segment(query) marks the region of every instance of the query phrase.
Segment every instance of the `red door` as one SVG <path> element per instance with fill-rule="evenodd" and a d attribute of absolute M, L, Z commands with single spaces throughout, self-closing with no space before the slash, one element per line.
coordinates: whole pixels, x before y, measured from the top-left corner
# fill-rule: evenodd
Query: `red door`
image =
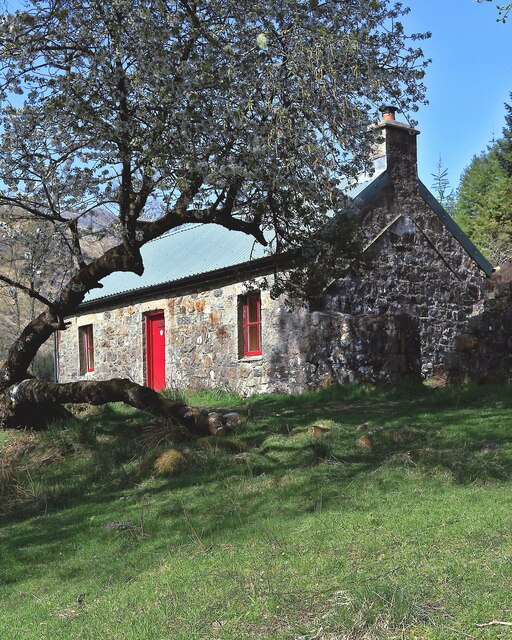
<path fill-rule="evenodd" d="M 163 312 L 155 312 L 146 316 L 146 359 L 147 385 L 157 391 L 165 389 L 165 324 Z"/>

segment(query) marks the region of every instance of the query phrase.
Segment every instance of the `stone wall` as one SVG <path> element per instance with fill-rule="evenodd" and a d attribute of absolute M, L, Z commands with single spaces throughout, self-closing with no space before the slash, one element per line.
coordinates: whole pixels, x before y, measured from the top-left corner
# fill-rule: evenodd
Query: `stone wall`
<path fill-rule="evenodd" d="M 324 385 L 349 381 L 365 381 L 379 383 L 392 383 L 405 378 L 417 378 L 419 374 L 419 343 L 417 321 L 406 316 L 386 317 L 353 316 L 334 312 L 310 312 L 302 307 L 289 310 L 283 300 L 272 301 L 267 290 L 261 290 L 262 342 L 262 356 L 240 357 L 238 319 L 238 299 L 250 289 L 243 282 L 200 292 L 186 292 L 182 295 L 88 313 L 70 319 L 71 325 L 59 338 L 59 380 L 63 382 L 84 379 L 104 380 L 113 377 L 127 377 L 138 383 L 145 383 L 145 342 L 144 319 L 146 313 L 163 310 L 165 321 L 166 351 L 166 387 L 179 389 L 224 388 L 246 395 L 269 391 L 298 392 Z M 95 365 L 94 371 L 81 376 L 79 372 L 78 327 L 93 324 Z"/>
<path fill-rule="evenodd" d="M 85 313 L 70 319 L 71 326 L 61 334 L 59 342 L 59 380 L 64 381 L 83 379 L 94 379 L 101 380 L 116 376 L 129 378 L 138 383 L 145 384 L 145 314 L 157 311 L 164 311 L 166 346 L 166 380 L 168 388 L 202 388 L 223 386 L 250 392 L 254 386 L 261 391 L 266 390 L 269 381 L 263 366 L 262 357 L 239 358 L 238 331 L 238 296 L 246 293 L 247 289 L 243 282 L 221 288 L 198 292 L 188 292 L 182 295 L 137 303 L 124 307 L 108 309 L 91 313 Z M 78 326 L 93 324 L 95 363 L 94 372 L 79 376 Z M 262 326 L 268 326 L 272 306 L 268 292 L 262 290 Z"/>
<path fill-rule="evenodd" d="M 512 282 L 497 285 L 489 299 L 485 301 L 483 313 L 470 318 L 464 328 L 454 340 L 452 347 L 448 352 L 445 360 L 446 378 L 449 383 L 458 383 L 466 381 L 481 382 L 499 382 L 512 381 Z"/>
<path fill-rule="evenodd" d="M 143 361 L 141 357 L 143 345 L 142 313 L 141 304 L 109 310 L 96 312 L 73 317 L 67 319 L 70 325 L 65 331 L 60 331 L 57 342 L 58 346 L 58 359 L 57 368 L 59 381 L 64 382 L 93 379 L 104 380 L 113 377 L 125 377 L 137 382 L 143 381 Z M 93 325 L 94 359 L 94 372 L 80 376 L 78 327 L 91 324 Z"/>
<path fill-rule="evenodd" d="M 404 314 L 393 316 L 388 315 L 379 317 L 340 314 L 312 313 L 311 321 L 310 348 L 306 365 L 308 386 L 314 388 L 334 383 L 361 382 L 376 384 L 395 384 L 401 381 L 421 381 L 420 339 L 417 319 Z"/>
<path fill-rule="evenodd" d="M 429 376 L 444 360 L 444 353 L 484 295 L 486 277 L 422 196 L 416 170 L 416 143 L 413 131 L 390 125 L 386 131 L 386 144 L 388 184 L 368 206 L 362 208 L 356 219 L 366 239 L 366 262 L 352 267 L 329 287 L 324 297 L 323 308 L 355 315 L 407 314 L 418 318 L 421 336 L 422 369 L 424 376 Z"/>
<path fill-rule="evenodd" d="M 444 353 L 473 311 L 483 294 L 484 279 L 462 248 L 448 234 L 439 221 L 429 220 L 431 237 L 438 247 L 443 246 L 443 256 L 448 256 L 449 264 L 432 247 L 410 217 L 404 215 L 371 249 L 375 254 L 368 257 L 368 262 L 353 269 L 329 287 L 323 301 L 324 308 L 347 314 L 358 315 L 407 314 L 418 318 L 422 342 L 422 367 L 424 376 L 428 376 L 444 360 Z M 367 215 L 371 218 L 379 218 L 379 224 L 385 226 L 393 216 L 385 208 L 378 206 Z M 434 214 L 419 210 L 413 215 L 431 218 Z"/>

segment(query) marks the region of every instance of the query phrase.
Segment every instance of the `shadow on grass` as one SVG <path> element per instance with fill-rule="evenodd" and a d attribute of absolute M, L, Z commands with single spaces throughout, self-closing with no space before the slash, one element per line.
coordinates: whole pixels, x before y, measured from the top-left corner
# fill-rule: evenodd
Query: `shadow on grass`
<path fill-rule="evenodd" d="M 266 517 L 294 518 L 321 509 L 368 510 L 367 506 L 354 498 L 347 488 L 357 481 L 391 469 L 414 469 L 427 476 L 443 472 L 455 483 L 503 481 L 512 478 L 512 402 L 509 386 L 478 387 L 468 386 L 451 389 L 433 389 L 422 386 L 385 390 L 350 386 L 297 396 L 259 396 L 243 403 L 249 419 L 236 435 L 247 444 L 247 452 L 236 455 L 217 449 L 205 451 L 190 443 L 182 445 L 190 463 L 181 476 L 133 481 L 134 460 L 142 454 L 133 442 L 148 418 L 116 405 L 105 408 L 101 415 L 90 418 L 92 428 L 97 430 L 98 443 L 84 455 L 76 455 L 38 470 L 38 481 L 47 488 L 46 502 L 13 513 L 19 522 L 5 521 L 0 528 L 4 585 L 18 581 L 24 566 L 33 575 L 44 576 L 46 562 L 59 562 L 62 553 L 71 554 L 85 536 L 93 536 L 99 545 L 112 546 L 114 556 L 121 551 L 129 557 L 143 547 L 146 552 L 164 550 L 171 542 L 207 549 L 211 541 L 260 524 Z M 317 440 L 307 435 L 307 427 L 320 421 L 331 427 L 332 439 Z M 128 522 L 133 528 L 111 532 L 104 527 L 113 521 Z M 122 577 L 132 571 L 128 562 L 125 569 L 116 569 Z M 367 446 L 357 446 L 362 436 L 368 436 Z M 93 576 L 97 568 L 93 566 L 85 570 Z"/>

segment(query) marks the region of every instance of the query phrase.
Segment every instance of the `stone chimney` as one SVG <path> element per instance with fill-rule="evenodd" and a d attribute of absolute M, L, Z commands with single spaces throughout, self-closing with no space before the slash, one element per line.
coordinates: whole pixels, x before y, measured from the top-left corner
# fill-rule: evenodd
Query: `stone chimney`
<path fill-rule="evenodd" d="M 386 104 L 380 108 L 383 117 L 376 126 L 381 141 L 376 146 L 373 155 L 374 162 L 381 158 L 385 158 L 388 171 L 392 176 L 396 174 L 414 180 L 417 176 L 417 151 L 416 136 L 420 133 L 408 125 L 395 119 L 397 108 Z"/>

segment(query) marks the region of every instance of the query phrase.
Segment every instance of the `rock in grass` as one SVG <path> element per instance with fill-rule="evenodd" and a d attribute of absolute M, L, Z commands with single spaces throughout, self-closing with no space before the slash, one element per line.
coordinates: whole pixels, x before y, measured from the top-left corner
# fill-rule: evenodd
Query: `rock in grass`
<path fill-rule="evenodd" d="M 396 429 L 391 431 L 389 434 L 390 439 L 397 444 L 401 444 L 411 442 L 416 437 L 417 433 L 406 425 L 399 425 Z"/>
<path fill-rule="evenodd" d="M 494 442 L 485 442 L 480 445 L 480 451 L 486 453 L 488 453 L 494 451 L 499 448 L 499 447 L 498 443 Z"/>
<path fill-rule="evenodd" d="M 356 446 L 360 448 L 364 448 L 369 449 L 373 448 L 374 444 L 374 440 L 371 436 L 366 434 L 362 436 L 356 440 Z"/>
<path fill-rule="evenodd" d="M 215 412 L 210 412 L 208 415 L 208 429 L 211 434 L 215 436 L 225 436 L 228 430 L 226 426 L 224 425 L 222 417 L 219 413 Z"/>
<path fill-rule="evenodd" d="M 230 412 L 222 416 L 222 423 L 224 427 L 230 430 L 234 429 L 240 425 L 242 421 L 241 416 L 236 412 Z"/>
<path fill-rule="evenodd" d="M 331 429 L 325 425 L 319 424 L 311 425 L 308 429 L 309 434 L 316 438 L 321 438 L 333 436 L 332 435 Z"/>

